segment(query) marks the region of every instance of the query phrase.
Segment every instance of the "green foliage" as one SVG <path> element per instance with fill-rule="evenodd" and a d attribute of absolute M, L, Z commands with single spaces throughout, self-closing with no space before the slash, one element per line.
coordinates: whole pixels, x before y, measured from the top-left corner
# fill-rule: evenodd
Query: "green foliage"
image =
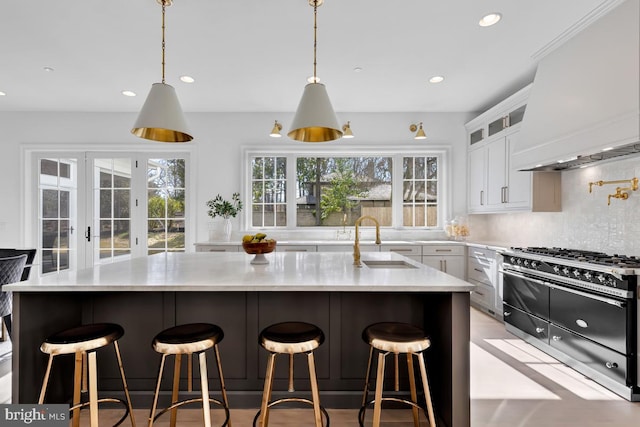
<path fill-rule="evenodd" d="M 209 209 L 207 214 L 212 218 L 220 216 L 226 219 L 231 217 L 235 217 L 242 209 L 242 202 L 240 199 L 239 193 L 233 193 L 231 202 L 223 199 L 219 193 L 215 198 L 208 201 L 207 205 Z"/>
<path fill-rule="evenodd" d="M 360 190 L 359 186 L 352 169 L 348 166 L 347 162 L 338 160 L 336 165 L 336 169 L 327 187 L 323 188 L 320 202 L 321 212 L 321 219 L 326 220 L 332 212 L 344 212 L 345 214 L 351 209 L 357 206 L 359 202 L 355 197 L 362 197 L 367 193 Z"/>

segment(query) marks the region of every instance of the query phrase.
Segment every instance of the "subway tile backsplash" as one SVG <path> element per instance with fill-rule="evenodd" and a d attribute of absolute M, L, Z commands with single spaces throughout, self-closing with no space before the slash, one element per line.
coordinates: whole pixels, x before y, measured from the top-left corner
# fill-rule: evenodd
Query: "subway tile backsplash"
<path fill-rule="evenodd" d="M 627 188 L 628 184 L 613 184 L 593 187 L 593 192 L 589 193 L 588 182 L 601 180 L 606 181 L 629 179 L 640 176 L 640 156 L 596 165 L 586 168 L 562 172 L 562 212 L 552 213 L 521 213 L 469 215 L 472 233 L 471 240 L 500 242 L 513 246 L 550 246 L 600 251 L 612 254 L 640 255 L 640 191 L 631 191 L 628 199 L 624 200 L 612 198 L 610 206 L 607 205 L 607 195 L 615 193 L 618 186 Z"/>

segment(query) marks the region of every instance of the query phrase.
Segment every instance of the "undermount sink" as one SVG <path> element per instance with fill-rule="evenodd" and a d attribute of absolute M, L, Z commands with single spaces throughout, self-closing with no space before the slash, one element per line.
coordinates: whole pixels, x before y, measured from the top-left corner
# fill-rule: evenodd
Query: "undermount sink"
<path fill-rule="evenodd" d="M 361 262 L 369 268 L 384 269 L 414 269 L 419 267 L 402 260 L 364 260 Z"/>

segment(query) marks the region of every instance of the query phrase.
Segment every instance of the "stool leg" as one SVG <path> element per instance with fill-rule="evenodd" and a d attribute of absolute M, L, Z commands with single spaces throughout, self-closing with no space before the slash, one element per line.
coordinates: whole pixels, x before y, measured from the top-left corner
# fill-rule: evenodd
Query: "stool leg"
<path fill-rule="evenodd" d="M 430 427 L 436 427 L 435 417 L 434 414 L 431 397 L 428 381 L 425 362 L 423 354 L 422 352 L 418 354 L 418 359 L 420 367 L 422 380 L 427 407 L 430 425 Z"/>
<path fill-rule="evenodd" d="M 383 387 L 384 381 L 385 363 L 386 353 L 378 352 L 378 359 L 376 379 L 376 388 L 374 402 L 373 427 L 380 427 L 381 417 L 381 407 Z"/>
<path fill-rule="evenodd" d="M 90 427 L 98 427 L 98 402 L 97 379 L 97 357 L 95 351 L 91 351 L 87 353 L 88 363 L 88 372 L 89 376 L 88 380 L 89 384 L 90 420 Z"/>
<path fill-rule="evenodd" d="M 417 404 L 417 393 L 416 388 L 415 375 L 413 363 L 413 353 L 407 353 L 407 362 L 408 372 L 410 387 L 410 392 L 411 398 L 413 403 Z M 414 423 L 414 427 L 419 427 L 419 412 L 417 407 L 412 406 L 412 411 Z"/>
<path fill-rule="evenodd" d="M 43 404 L 46 391 L 48 384 L 51 368 L 54 356 L 55 355 L 51 354 L 49 356 L 48 362 L 43 381 L 43 383 L 40 394 L 38 402 L 38 404 Z"/>
<path fill-rule="evenodd" d="M 165 360 L 168 354 L 163 354 L 161 360 L 158 373 L 157 380 L 156 388 L 155 389 L 153 403 L 150 411 L 148 427 L 152 427 L 156 410 L 157 404 L 160 388 Z"/>
<path fill-rule="evenodd" d="M 265 380 L 259 420 L 259 427 L 268 427 L 268 413 L 269 409 L 268 405 L 271 399 L 272 384 L 275 365 L 275 361 L 276 353 L 270 353 L 269 355 Z"/>
<path fill-rule="evenodd" d="M 293 392 L 295 391 L 294 384 L 294 355 L 292 352 L 289 356 L 289 376 L 288 381 L 289 379 L 288 386 L 288 392 Z"/>
<path fill-rule="evenodd" d="M 136 427 L 130 395 L 124 371 L 121 355 L 117 341 L 114 341 L 113 343 L 121 376 L 126 399 L 127 401 L 127 405 L 132 426 L 132 427 Z"/>
<path fill-rule="evenodd" d="M 214 351 L 216 359 L 216 363 L 218 371 L 222 397 L 224 405 L 228 409 L 230 408 L 227 395 L 222 368 L 221 360 L 218 346 L 217 343 L 214 347 Z M 230 418 L 226 426 L 231 427 L 231 420 Z"/>
<path fill-rule="evenodd" d="M 179 386 L 181 366 L 181 354 L 176 354 L 174 364 L 174 372 L 172 392 L 172 399 L 171 403 L 172 405 L 178 401 L 179 393 Z M 175 427 L 177 419 L 177 412 L 178 408 L 171 408 L 170 425 L 171 427 Z"/>
<path fill-rule="evenodd" d="M 204 423 L 205 427 L 211 427 L 211 412 L 209 399 L 208 378 L 206 360 L 206 355 L 204 351 L 199 353 L 200 372 L 201 386 L 203 405 L 203 409 Z"/>
<path fill-rule="evenodd" d="M 363 392 L 362 405 L 361 403 L 362 412 L 362 416 L 361 423 L 363 423 L 365 417 L 368 400 L 368 395 L 370 386 L 371 366 L 372 368 L 373 351 L 374 349 L 371 345 L 370 348 L 369 355 L 365 377 L 365 387 Z"/>
<path fill-rule="evenodd" d="M 86 353 L 82 352 L 75 352 L 74 378 L 73 397 L 72 406 L 79 405 L 81 400 L 81 390 L 83 375 L 83 368 L 85 365 L 85 357 L 84 357 Z M 73 410 L 72 419 L 72 423 L 73 427 L 80 427 L 80 407 Z"/>
<path fill-rule="evenodd" d="M 320 408 L 320 400 L 318 387 L 315 366 L 314 355 L 312 351 L 307 354 L 308 360 L 308 364 L 310 379 L 314 412 L 315 422 L 315 427 L 322 427 L 322 416 Z"/>
<path fill-rule="evenodd" d="M 192 353 L 190 353 L 186 356 L 188 357 L 187 362 L 187 391 L 189 392 L 193 391 L 193 360 Z"/>

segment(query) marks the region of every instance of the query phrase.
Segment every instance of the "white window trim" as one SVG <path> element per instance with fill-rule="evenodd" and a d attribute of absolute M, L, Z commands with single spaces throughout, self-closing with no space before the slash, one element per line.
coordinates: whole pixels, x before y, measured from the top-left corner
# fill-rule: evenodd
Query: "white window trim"
<path fill-rule="evenodd" d="M 403 230 L 443 230 L 446 218 L 450 217 L 453 203 L 452 184 L 451 147 L 443 145 L 430 145 L 419 150 L 414 146 L 395 146 L 388 148 L 374 145 L 366 146 L 360 146 L 334 145 L 321 147 L 306 144 L 293 147 L 275 147 L 267 148 L 259 146 L 246 146 L 242 148 L 241 186 L 244 190 L 243 203 L 247 208 L 241 216 L 241 220 L 246 230 L 260 230 L 260 227 L 253 227 L 251 223 L 251 184 L 249 162 L 252 157 L 287 157 L 287 218 L 292 218 L 296 215 L 294 203 L 288 202 L 295 199 L 295 186 L 290 184 L 295 166 L 294 158 L 302 156 L 308 157 L 319 156 L 352 157 L 359 156 L 393 157 L 392 186 L 393 225 L 386 229 Z M 438 214 L 438 227 L 406 227 L 401 224 L 402 218 L 402 168 L 396 165 L 402 165 L 402 159 L 406 156 L 434 156 L 439 158 L 439 167 L 438 194 L 443 196 L 439 199 Z M 277 229 L 284 230 L 299 231 L 313 229 L 329 230 L 336 227 L 297 227 L 290 224 L 288 219 L 286 227 L 267 228 L 271 230 Z"/>

